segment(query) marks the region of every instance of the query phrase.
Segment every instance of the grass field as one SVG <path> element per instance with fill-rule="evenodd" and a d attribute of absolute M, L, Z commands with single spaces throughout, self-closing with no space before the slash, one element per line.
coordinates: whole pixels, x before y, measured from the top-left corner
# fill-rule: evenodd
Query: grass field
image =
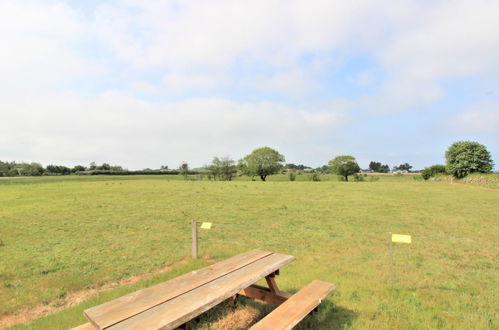
<path fill-rule="evenodd" d="M 297 260 L 284 268 L 278 281 L 283 291 L 295 292 L 315 278 L 336 283 L 338 288 L 317 315 L 304 324 L 309 327 L 323 329 L 346 328 L 464 328 L 483 329 L 499 327 L 497 312 L 499 238 L 499 192 L 436 182 L 421 182 L 409 177 L 385 176 L 374 182 L 339 182 L 325 176 L 321 182 L 310 182 L 298 175 L 297 182 L 288 182 L 285 176 L 274 177 L 268 182 L 238 181 L 228 182 L 184 181 L 165 176 L 115 177 L 2 178 L 0 185 L 0 315 L 8 315 L 45 304 L 50 306 L 62 302 L 71 292 L 94 288 L 173 264 L 190 254 L 190 219 L 213 222 L 213 229 L 200 232 L 200 253 L 206 255 L 206 260 L 189 261 L 145 281 L 111 290 L 69 309 L 18 328 L 64 329 L 84 322 L 83 309 L 188 271 L 251 249 L 259 248 L 295 255 Z M 392 289 L 389 279 L 388 236 L 389 232 L 413 235 L 413 245 L 394 245 L 396 282 Z M 246 309 L 267 312 L 269 307 L 255 306 L 248 301 Z M 207 317 L 201 327 L 209 327 L 214 318 Z"/>

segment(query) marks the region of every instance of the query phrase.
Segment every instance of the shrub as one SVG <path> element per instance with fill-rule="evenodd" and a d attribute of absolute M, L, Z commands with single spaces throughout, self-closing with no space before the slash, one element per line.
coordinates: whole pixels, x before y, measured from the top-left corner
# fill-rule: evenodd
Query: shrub
<path fill-rule="evenodd" d="M 446 166 L 444 165 L 434 165 L 424 169 L 421 173 L 421 177 L 425 180 L 427 180 L 432 177 L 436 176 L 439 174 L 447 174 Z"/>
<path fill-rule="evenodd" d="M 296 179 L 296 172 L 292 171 L 291 170 L 288 174 L 289 181 L 295 181 Z"/>
<path fill-rule="evenodd" d="M 320 177 L 318 173 L 314 172 L 315 173 L 311 173 L 309 176 L 309 180 L 312 181 L 321 181 Z"/>
<path fill-rule="evenodd" d="M 365 181 L 365 177 L 368 175 L 364 174 L 363 175 L 361 174 L 355 173 L 353 176 L 353 180 L 354 182 L 358 182 Z"/>

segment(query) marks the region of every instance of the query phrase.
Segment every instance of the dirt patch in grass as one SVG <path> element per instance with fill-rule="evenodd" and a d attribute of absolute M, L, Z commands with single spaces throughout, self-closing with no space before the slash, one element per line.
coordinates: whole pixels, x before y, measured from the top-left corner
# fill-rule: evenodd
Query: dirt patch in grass
<path fill-rule="evenodd" d="M 61 310 L 78 304 L 90 298 L 99 294 L 121 286 L 133 284 L 152 277 L 159 274 L 167 272 L 178 266 L 187 264 L 189 257 L 185 257 L 180 260 L 172 264 L 151 272 L 138 275 L 123 279 L 117 282 L 107 283 L 95 288 L 85 289 L 72 292 L 67 294 L 65 298 L 55 300 L 46 304 L 41 304 L 29 309 L 22 310 L 15 314 L 4 315 L 0 316 L 0 328 L 4 328 L 19 324 L 24 324 L 41 317 L 56 313 Z M 206 255 L 202 258 L 209 260 L 209 256 Z"/>

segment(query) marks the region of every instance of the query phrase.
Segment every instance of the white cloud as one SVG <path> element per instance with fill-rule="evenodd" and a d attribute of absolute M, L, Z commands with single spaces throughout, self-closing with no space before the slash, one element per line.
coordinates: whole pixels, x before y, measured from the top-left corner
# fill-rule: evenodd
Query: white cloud
<path fill-rule="evenodd" d="M 218 76 L 219 69 L 226 73 L 227 69 L 243 63 L 250 66 L 255 63 L 263 64 L 269 69 L 264 74 L 242 82 L 243 86 L 259 89 L 279 90 L 291 94 L 308 89 L 312 90 L 320 88 L 319 75 L 310 68 L 308 72 L 300 71 L 302 57 L 313 53 L 318 62 L 327 63 L 333 58 L 346 58 L 354 52 L 363 52 L 378 60 L 387 82 L 380 87 L 377 99 L 386 100 L 391 112 L 430 104 L 444 97 L 442 85 L 447 79 L 472 75 L 499 73 L 499 19 L 499 2 L 492 0 L 423 2 L 415 0 L 389 1 L 380 6 L 378 1 L 367 0 L 359 2 L 321 0 L 311 1 L 257 0 L 248 2 L 220 0 L 206 1 L 135 1 L 113 2 L 98 7 L 96 24 L 103 40 L 122 59 L 141 69 L 150 68 L 172 70 L 174 75 L 166 80 L 171 87 L 177 83 L 184 88 L 211 87 L 217 83 L 206 77 L 191 73 L 197 69 L 208 70 L 209 76 Z M 369 83 L 369 76 L 352 79 L 362 84 Z M 380 105 L 379 111 L 386 112 L 386 107 Z"/>
<path fill-rule="evenodd" d="M 9 125 L 3 129 L 0 152 L 5 159 L 36 160 L 43 163 L 62 162 L 69 165 L 81 162 L 86 163 L 93 160 L 117 163 L 135 168 L 165 165 L 175 166 L 183 160 L 198 166 L 210 161 L 213 156 L 228 154 L 237 158 L 257 147 L 265 145 L 274 146 L 284 153 L 288 152 L 299 154 L 306 151 L 310 146 L 322 144 L 321 136 L 336 127 L 343 124 L 347 117 L 345 112 L 349 105 L 343 102 L 324 104 L 314 112 L 310 112 L 311 104 L 300 107 L 268 102 L 240 103 L 218 98 L 194 99 L 173 103 L 162 103 L 146 102 L 120 92 L 110 91 L 93 98 L 70 94 L 31 100 L 15 104 L 16 111 L 6 111 L 3 118 Z"/>
<path fill-rule="evenodd" d="M 24 98 L 34 94 L 41 94 L 59 87 L 78 77 L 98 74 L 102 69 L 96 62 L 81 54 L 80 43 L 88 38 L 88 24 L 76 11 L 65 5 L 59 3 L 47 4 L 41 4 L 31 1 L 2 1 L 0 5 L 0 38 L 2 45 L 2 51 L 0 51 L 0 95 L 11 97 L 16 96 Z"/>
<path fill-rule="evenodd" d="M 266 76 L 257 76 L 253 78 L 246 79 L 241 82 L 243 87 L 249 87 L 256 90 L 265 91 L 275 91 L 293 96 L 302 96 L 320 88 L 320 86 L 315 79 L 304 73 L 303 70 L 294 69 L 289 71 L 274 74 Z"/>
<path fill-rule="evenodd" d="M 169 91 L 176 92 L 189 89 L 203 89 L 201 90 L 211 89 L 222 88 L 228 84 L 227 78 L 216 74 L 200 73 L 176 72 L 166 74 L 163 80 L 164 87 Z"/>
<path fill-rule="evenodd" d="M 472 1 L 446 1 L 414 7 L 406 21 L 395 26 L 396 32 L 387 37 L 381 48 L 374 49 L 389 76 L 388 80 L 381 89 L 381 93 L 375 99 L 379 100 L 376 110 L 381 112 L 402 110 L 430 104 L 443 98 L 445 94 L 441 85 L 451 79 L 472 76 L 495 75 L 499 74 L 499 33 L 499 2 L 486 0 Z"/>
<path fill-rule="evenodd" d="M 484 134 L 490 134 L 499 135 L 499 102 L 488 102 L 484 103 L 476 104 L 469 107 L 462 113 L 452 120 L 449 125 L 452 129 L 461 133 Z"/>

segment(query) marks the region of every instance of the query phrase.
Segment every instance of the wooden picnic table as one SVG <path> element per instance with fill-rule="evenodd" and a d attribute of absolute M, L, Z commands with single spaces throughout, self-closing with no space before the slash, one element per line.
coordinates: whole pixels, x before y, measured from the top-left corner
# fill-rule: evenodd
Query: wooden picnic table
<path fill-rule="evenodd" d="M 275 275 L 279 275 L 279 269 L 294 260 L 294 256 L 259 250 L 252 250 L 196 271 L 191 272 L 166 282 L 133 293 L 84 311 L 85 315 L 90 322 L 77 328 L 85 329 L 174 329 L 184 324 L 225 300 L 238 294 L 260 299 L 278 305 L 286 301 L 290 295 L 280 292 L 275 281 Z M 268 288 L 254 285 L 265 277 Z"/>

